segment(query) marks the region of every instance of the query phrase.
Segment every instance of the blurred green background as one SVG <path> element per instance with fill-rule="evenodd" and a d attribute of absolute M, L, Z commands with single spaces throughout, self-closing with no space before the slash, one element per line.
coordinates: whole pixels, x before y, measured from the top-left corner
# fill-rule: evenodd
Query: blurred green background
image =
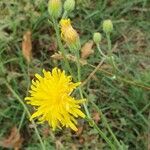
<path fill-rule="evenodd" d="M 101 47 L 105 54 L 107 51 L 107 43 L 105 35 L 102 31 L 102 21 L 105 19 L 112 19 L 114 26 L 114 30 L 111 36 L 113 52 L 117 57 L 116 62 L 122 73 L 117 79 L 113 79 L 108 75 L 112 71 L 109 65 L 102 66 L 102 71 L 97 71 L 95 75 L 88 82 L 84 87 L 90 101 L 94 102 L 104 113 L 113 132 L 121 143 L 122 140 L 125 149 L 134 150 L 145 150 L 150 149 L 150 73 L 150 1 L 146 0 L 77 0 L 75 10 L 68 16 L 71 18 L 73 26 L 79 33 L 82 45 L 92 39 L 93 33 L 98 31 L 102 33 L 103 37 Z M 32 34 L 32 50 L 33 58 L 31 62 L 29 70 L 30 74 L 30 79 L 32 79 L 35 73 L 40 73 L 43 68 L 50 70 L 57 64 L 59 66 L 61 62 L 50 58 L 54 53 L 58 51 L 54 30 L 50 25 L 48 21 L 49 17 L 47 9 L 47 1 L 43 0 L 0 0 L 0 146 L 0 150 L 10 146 L 6 145 L 5 141 L 10 135 L 11 130 L 14 126 L 18 128 L 23 142 L 20 141 L 21 145 L 21 149 L 30 150 L 40 150 L 41 147 L 32 125 L 25 113 L 24 109 L 10 88 L 23 100 L 27 93 L 29 78 L 27 70 L 27 64 L 22 54 L 22 46 L 23 35 L 30 30 Z M 48 150 L 59 149 L 88 150 L 106 150 L 110 149 L 106 143 L 90 125 L 85 120 L 79 120 L 79 132 L 75 133 L 66 128 L 62 131 L 52 132 L 46 122 L 44 125 L 37 125 L 38 130 Z M 112 138 L 107 129 L 101 121 L 101 117 L 90 102 L 88 106 L 92 117 L 96 120 L 99 127 L 111 140 Z M 87 60 L 88 63 L 96 67 L 100 61 L 99 53 L 93 45 L 94 53 Z M 84 81 L 94 69 L 86 64 L 82 69 L 82 80 Z M 75 65 L 71 62 L 72 68 Z M 28 107 L 31 113 L 32 108 Z"/>

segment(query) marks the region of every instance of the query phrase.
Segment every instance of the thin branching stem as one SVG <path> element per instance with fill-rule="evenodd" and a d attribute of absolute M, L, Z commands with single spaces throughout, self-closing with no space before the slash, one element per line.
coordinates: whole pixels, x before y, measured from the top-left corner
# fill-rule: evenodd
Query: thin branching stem
<path fill-rule="evenodd" d="M 102 51 L 99 44 L 96 44 L 97 48 L 101 55 L 105 58 L 107 58 L 107 57 Z"/>
<path fill-rule="evenodd" d="M 30 87 L 30 71 L 29 73 L 30 62 L 27 62 L 27 72 L 25 74 L 25 80 L 27 80 L 27 85 L 26 96 L 28 96 L 28 92 Z M 24 110 L 23 112 L 19 126 L 19 130 L 20 130 L 23 123 L 25 117 L 26 111 Z"/>
<path fill-rule="evenodd" d="M 112 130 L 109 125 L 105 116 L 102 112 L 100 108 L 99 110 L 99 107 L 92 101 L 90 101 L 90 102 L 96 110 L 97 110 L 101 117 L 104 124 L 107 128 L 112 137 L 116 143 L 119 148 L 119 150 L 123 150 L 123 149 L 120 143 L 114 134 Z"/>
<path fill-rule="evenodd" d="M 13 89 L 6 80 L 5 83 L 5 84 L 7 87 L 9 89 L 16 99 L 17 99 L 24 109 L 26 113 L 29 118 L 31 117 L 31 115 L 28 109 L 22 100 L 19 96 Z M 43 142 L 39 132 L 36 126 L 36 122 L 35 124 L 34 120 L 31 120 L 31 122 L 33 125 L 37 138 L 38 138 L 41 145 L 42 150 L 46 150 L 45 146 Z"/>
<path fill-rule="evenodd" d="M 57 21 L 53 19 L 53 24 L 56 34 L 56 35 L 58 46 L 61 52 L 64 59 L 65 65 L 70 74 L 74 77 L 74 74 L 73 74 L 69 63 L 67 59 L 65 50 L 61 41 L 60 34 L 59 25 L 58 27 L 58 22 Z"/>
<path fill-rule="evenodd" d="M 112 51 L 111 39 L 110 38 L 110 33 L 108 33 L 106 34 L 108 45 L 108 57 L 110 58 L 110 62 L 113 67 L 114 73 L 116 73 L 116 71 L 120 72 L 120 71 L 116 65 L 116 63 L 115 63 Z"/>
<path fill-rule="evenodd" d="M 76 78 L 73 74 L 68 61 L 66 57 L 66 55 L 65 50 L 60 38 L 60 33 L 59 29 L 58 22 L 57 23 L 54 19 L 53 22 L 53 23 L 56 34 L 58 44 L 59 48 L 61 51 L 65 61 L 66 66 L 68 70 L 73 77 L 74 80 L 76 81 L 78 79 L 78 82 L 81 82 L 81 73 L 80 58 L 80 53 L 79 49 L 75 48 L 77 49 L 74 48 L 74 50 L 77 60 L 77 78 L 76 80 Z M 95 129 L 96 129 L 101 137 L 104 139 L 111 148 L 112 150 L 116 150 L 115 146 L 113 144 L 107 137 L 104 133 L 104 132 L 100 130 L 98 126 L 96 124 L 91 117 L 88 109 L 87 104 L 84 103 L 83 105 L 87 116 L 87 119 L 90 125 L 91 124 L 94 128 Z M 82 100 L 84 98 L 83 95 L 82 89 L 80 85 L 79 90 L 79 92 Z M 70 49 L 71 51 L 73 50 L 71 49 Z"/>
<path fill-rule="evenodd" d="M 88 109 L 86 104 L 85 103 L 83 104 L 87 117 L 87 119 L 90 125 L 91 124 L 94 128 L 95 129 L 96 129 L 101 137 L 104 139 L 111 148 L 113 150 L 117 150 L 113 144 L 107 137 L 103 132 L 103 130 L 102 132 L 96 124 L 91 117 Z M 81 70 L 80 61 L 80 57 L 79 50 L 75 50 L 75 52 L 77 59 L 77 63 L 78 77 L 78 81 L 81 82 Z M 83 92 L 81 88 L 81 85 L 79 88 L 79 92 L 82 99 L 85 98 L 83 96 Z"/>

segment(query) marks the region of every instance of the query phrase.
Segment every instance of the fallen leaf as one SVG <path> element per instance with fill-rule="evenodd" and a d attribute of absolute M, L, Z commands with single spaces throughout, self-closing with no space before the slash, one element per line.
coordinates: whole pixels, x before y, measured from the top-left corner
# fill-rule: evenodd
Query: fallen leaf
<path fill-rule="evenodd" d="M 77 146 L 74 144 L 72 144 L 71 149 L 73 150 L 77 150 Z"/>
<path fill-rule="evenodd" d="M 113 67 L 111 65 L 107 64 L 104 63 L 101 67 L 101 69 L 111 69 Z"/>
<path fill-rule="evenodd" d="M 87 59 L 85 58 L 87 58 L 92 54 L 95 52 L 92 50 L 93 45 L 93 41 L 91 40 L 86 43 L 84 45 L 81 49 L 81 58 Z"/>
<path fill-rule="evenodd" d="M 56 143 L 56 150 L 60 150 L 64 149 L 63 145 L 60 140 L 56 140 L 55 145 Z"/>
<path fill-rule="evenodd" d="M 84 137 L 80 137 L 79 139 L 79 143 L 82 144 L 86 141 L 85 140 Z"/>
<path fill-rule="evenodd" d="M 55 59 L 56 60 L 60 60 L 64 59 L 64 58 L 61 52 L 57 53 L 56 53 L 51 56 L 51 58 Z M 77 62 L 77 58 L 74 56 L 70 54 L 67 54 L 66 57 L 68 60 L 75 62 Z M 86 65 L 87 63 L 88 62 L 84 59 L 81 59 L 79 60 L 81 65 Z"/>
<path fill-rule="evenodd" d="M 59 52 L 54 54 L 50 57 L 56 60 L 62 60 L 63 58 L 62 54 Z"/>
<path fill-rule="evenodd" d="M 51 44 L 50 42 L 49 51 L 54 52 L 57 50 L 57 44 L 54 40 Z"/>
<path fill-rule="evenodd" d="M 32 61 L 31 60 L 32 54 L 32 46 L 31 35 L 31 31 L 29 31 L 25 32 L 25 34 L 23 36 L 22 47 L 22 51 L 23 55 L 27 61 L 28 62 Z"/>
<path fill-rule="evenodd" d="M 15 127 L 14 126 L 11 130 L 10 135 L 6 138 L 1 141 L 0 142 L 0 146 L 4 147 L 5 148 L 14 148 L 14 150 L 19 150 L 21 147 L 23 140 L 23 139 L 20 134 L 17 128 Z"/>
<path fill-rule="evenodd" d="M 100 117 L 98 112 L 94 112 L 93 115 L 93 119 L 97 124 L 100 120 Z"/>
<path fill-rule="evenodd" d="M 83 130 L 83 126 L 79 127 L 78 128 L 78 129 L 76 133 L 77 136 L 80 136 L 82 134 Z"/>
<path fill-rule="evenodd" d="M 50 133 L 50 129 L 47 127 L 43 129 L 43 135 L 44 137 L 48 137 Z"/>

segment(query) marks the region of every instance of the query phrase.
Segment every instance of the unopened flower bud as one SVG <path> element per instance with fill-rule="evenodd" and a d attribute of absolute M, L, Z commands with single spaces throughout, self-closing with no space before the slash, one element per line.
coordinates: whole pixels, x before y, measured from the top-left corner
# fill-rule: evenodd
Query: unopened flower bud
<path fill-rule="evenodd" d="M 107 33 L 111 33 L 113 29 L 113 25 L 111 20 L 107 19 L 109 20 L 104 20 L 103 25 L 103 30 L 107 35 Z"/>
<path fill-rule="evenodd" d="M 61 0 L 49 0 L 48 7 L 48 11 L 51 17 L 55 18 L 56 20 L 59 16 L 60 18 L 60 16 L 62 12 L 62 4 Z"/>
<path fill-rule="evenodd" d="M 66 0 L 64 4 L 64 9 L 65 11 L 70 12 L 74 10 L 75 6 L 75 0 Z"/>
<path fill-rule="evenodd" d="M 80 41 L 79 36 L 76 30 L 72 27 L 70 19 L 61 19 L 60 23 L 61 29 L 61 38 L 66 42 L 68 46 L 74 48 L 72 47 L 76 48 L 79 48 L 80 46 Z"/>
<path fill-rule="evenodd" d="M 100 33 L 99 32 L 95 32 L 97 33 L 94 33 L 93 37 L 93 41 L 97 44 L 99 44 L 101 41 L 102 37 Z"/>

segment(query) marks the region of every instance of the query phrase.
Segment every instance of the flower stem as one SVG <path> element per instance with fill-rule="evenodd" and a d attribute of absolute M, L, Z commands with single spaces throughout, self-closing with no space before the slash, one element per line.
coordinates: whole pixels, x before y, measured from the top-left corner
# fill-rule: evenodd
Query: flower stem
<path fill-rule="evenodd" d="M 67 18 L 67 11 L 65 10 L 63 14 L 62 18 Z"/>
<path fill-rule="evenodd" d="M 112 48 L 111 44 L 110 33 L 108 33 L 106 34 L 108 45 L 108 56 L 111 57 L 112 55 L 112 50 L 111 46 Z"/>
<path fill-rule="evenodd" d="M 110 59 L 110 62 L 113 67 L 114 72 L 115 74 L 116 70 L 120 72 L 120 71 L 116 65 L 113 57 L 112 48 L 110 36 L 110 33 L 108 33 L 106 34 L 108 45 L 108 55 Z"/>
<path fill-rule="evenodd" d="M 75 50 L 77 59 L 77 63 L 78 77 L 78 81 L 81 82 L 81 70 L 80 61 L 80 57 L 79 50 Z M 92 118 L 91 117 L 86 104 L 84 103 L 83 105 L 88 118 Z M 82 90 L 80 85 L 79 90 L 79 94 L 80 92 L 81 99 L 83 99 L 83 95 Z"/>
<path fill-rule="evenodd" d="M 59 48 L 61 51 L 65 61 L 66 66 L 68 70 L 72 76 L 75 81 L 76 79 L 76 78 L 73 74 L 68 61 L 67 60 L 65 50 L 61 41 L 60 36 L 58 23 L 54 20 L 53 19 L 53 23 L 57 38 L 57 40 Z M 99 128 L 96 124 L 92 119 L 90 115 L 89 111 L 87 107 L 87 104 L 84 103 L 83 105 L 87 116 L 87 120 L 88 120 L 90 125 L 91 123 L 93 127 L 97 130 L 99 134 L 108 144 L 111 148 L 112 150 L 116 150 L 116 149 L 112 143 L 107 137 Z M 77 75 L 78 73 L 77 77 L 79 82 L 81 81 L 81 72 L 80 59 L 80 55 L 79 51 L 80 53 L 79 49 L 81 49 L 76 47 L 74 49 L 73 47 L 73 52 L 74 50 L 77 60 Z M 82 99 L 83 99 L 83 94 L 82 89 L 83 88 L 79 87 L 79 92 Z M 70 49 L 71 50 L 72 52 L 72 49 Z"/>
<path fill-rule="evenodd" d="M 19 102 L 23 107 L 27 114 L 30 119 L 31 115 L 28 109 L 22 100 L 19 96 L 12 88 L 6 80 L 5 83 L 5 84 L 7 87 L 11 92 L 14 96 Z M 42 150 L 46 150 L 45 146 L 39 133 L 35 123 L 34 120 L 31 120 L 32 123 L 36 134 L 40 142 Z"/>
<path fill-rule="evenodd" d="M 29 70 L 30 62 L 27 62 L 27 70 L 25 74 L 25 79 L 27 82 L 27 88 L 26 95 L 27 97 L 28 93 L 30 86 L 30 74 Z M 23 123 L 25 117 L 26 111 L 24 110 L 22 115 L 20 123 L 18 129 L 20 130 Z"/>
<path fill-rule="evenodd" d="M 108 144 L 111 148 L 112 150 L 116 150 L 116 149 L 112 143 L 107 137 L 99 128 L 96 124 L 91 117 L 88 109 L 86 104 L 85 103 L 83 104 L 87 117 L 87 119 L 90 125 L 91 123 L 93 127 L 97 130 L 100 135 Z M 79 50 L 75 50 L 76 55 L 77 59 L 77 63 L 78 75 L 78 80 L 80 83 L 81 79 L 81 70 L 80 61 L 80 57 Z M 79 88 L 79 92 L 82 99 L 83 99 L 83 93 L 81 92 L 83 92 L 80 86 Z"/>
<path fill-rule="evenodd" d="M 66 57 L 66 53 L 60 38 L 60 33 L 58 23 L 57 21 L 53 19 L 53 24 L 56 34 L 56 35 L 58 46 L 61 52 L 65 62 L 65 65 L 71 75 L 74 77 L 73 73 L 72 72 L 71 68 L 68 61 Z"/>
<path fill-rule="evenodd" d="M 99 113 L 102 118 L 102 120 L 105 126 L 106 126 L 112 137 L 118 146 L 119 148 L 119 150 L 123 150 L 123 149 L 120 143 L 112 131 L 108 123 L 106 118 L 102 112 L 94 102 L 90 101 L 91 103 Z"/>
<path fill-rule="evenodd" d="M 112 143 L 102 131 L 103 130 L 100 130 L 98 126 L 94 123 L 93 125 L 94 127 L 99 133 L 104 140 L 105 138 L 105 140 L 109 146 L 110 146 L 112 150 L 117 150 L 113 144 Z"/>
<path fill-rule="evenodd" d="M 100 44 L 96 44 L 97 48 L 102 56 L 105 58 L 107 58 L 107 57 L 102 51 L 99 45 Z"/>

